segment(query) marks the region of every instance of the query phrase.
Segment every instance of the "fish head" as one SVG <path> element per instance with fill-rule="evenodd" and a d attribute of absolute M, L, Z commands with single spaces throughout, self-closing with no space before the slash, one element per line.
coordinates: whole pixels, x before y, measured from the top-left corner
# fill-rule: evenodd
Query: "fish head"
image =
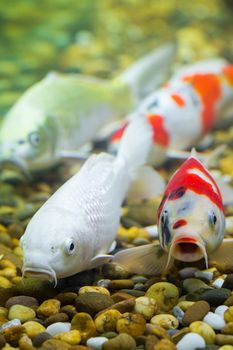
<path fill-rule="evenodd" d="M 28 106 L 17 107 L 17 104 L 5 117 L 0 128 L 0 166 L 5 166 L 12 165 L 17 167 L 26 172 L 43 168 L 47 166 L 54 158 L 55 146 L 57 138 L 57 130 L 55 120 L 50 116 L 45 115 L 43 112 Z"/>
<path fill-rule="evenodd" d="M 56 207 L 48 208 L 43 206 L 33 217 L 28 225 L 24 234 L 21 238 L 20 243 L 23 250 L 24 259 L 23 266 L 23 276 L 35 277 L 48 279 L 52 281 L 56 284 L 58 278 L 63 278 L 74 274 L 83 270 L 83 266 L 88 258 L 88 253 L 91 249 L 88 250 L 88 244 L 90 247 L 90 242 L 85 241 L 86 236 L 82 230 L 83 225 L 80 217 L 79 224 L 79 231 L 78 233 L 74 222 L 78 223 L 73 214 L 67 210 Z"/>
<path fill-rule="evenodd" d="M 218 248 L 222 241 L 224 236 L 225 220 L 221 195 L 216 183 L 206 168 L 202 165 L 198 159 L 194 157 L 190 157 L 173 176 L 167 186 L 161 203 L 158 212 L 158 219 L 159 237 L 162 248 L 169 253 L 169 256 L 182 261 L 196 261 L 204 257 L 207 265 L 208 254 Z"/>

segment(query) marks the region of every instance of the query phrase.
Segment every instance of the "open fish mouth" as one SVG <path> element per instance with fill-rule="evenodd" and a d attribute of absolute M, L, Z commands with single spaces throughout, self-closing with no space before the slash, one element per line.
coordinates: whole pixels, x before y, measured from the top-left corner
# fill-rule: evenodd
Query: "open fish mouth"
<path fill-rule="evenodd" d="M 54 283 L 56 287 L 57 283 L 57 280 L 55 272 L 51 270 L 41 269 L 35 269 L 31 267 L 26 267 L 28 268 L 23 269 L 23 277 L 31 277 L 35 278 L 44 279 Z"/>
<path fill-rule="evenodd" d="M 174 258 L 185 262 L 192 262 L 197 261 L 204 257 L 205 258 L 206 266 L 208 266 L 208 260 L 206 251 L 204 243 L 203 243 L 199 240 L 193 237 L 185 236 L 181 236 L 183 237 L 176 238 L 172 244 L 171 249 L 171 253 Z"/>

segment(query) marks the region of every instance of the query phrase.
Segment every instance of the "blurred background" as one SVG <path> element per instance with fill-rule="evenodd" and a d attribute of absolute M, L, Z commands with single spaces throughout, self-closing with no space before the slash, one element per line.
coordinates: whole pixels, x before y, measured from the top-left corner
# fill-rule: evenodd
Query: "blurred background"
<path fill-rule="evenodd" d="M 9 108 L 28 87 L 46 75 L 47 71 L 56 70 L 67 72 L 77 72 L 106 78 L 114 76 L 136 59 L 159 45 L 176 39 L 178 43 L 177 63 L 189 62 L 218 55 L 224 56 L 233 62 L 233 0 L 197 0 L 193 1 L 181 0 L 48 0 L 0 0 L 0 116 L 4 115 Z"/>

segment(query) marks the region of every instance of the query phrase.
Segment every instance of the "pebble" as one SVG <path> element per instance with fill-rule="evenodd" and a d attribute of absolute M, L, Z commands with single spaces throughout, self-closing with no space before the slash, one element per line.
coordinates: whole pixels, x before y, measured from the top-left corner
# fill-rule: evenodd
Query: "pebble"
<path fill-rule="evenodd" d="M 192 293 L 202 288 L 205 289 L 210 289 L 210 288 L 206 283 L 199 279 L 195 278 L 188 278 L 183 281 L 183 286 L 186 291 L 190 293 Z"/>
<path fill-rule="evenodd" d="M 75 315 L 77 313 L 76 309 L 74 305 L 64 305 L 66 306 L 62 306 L 60 310 L 61 313 L 66 313 L 68 315 L 69 319 L 72 319 Z"/>
<path fill-rule="evenodd" d="M 129 277 L 129 272 L 122 267 L 123 266 L 116 264 L 118 263 L 107 263 L 102 266 L 102 272 L 105 278 L 116 279 L 124 279 Z"/>
<path fill-rule="evenodd" d="M 0 276 L 0 284 L 2 288 L 8 288 L 12 287 L 12 283 L 6 278 L 2 276 Z"/>
<path fill-rule="evenodd" d="M 186 279 L 189 278 L 194 277 L 195 273 L 200 270 L 196 269 L 198 268 L 192 267 L 186 267 L 184 268 L 180 270 L 179 269 L 179 274 L 182 279 Z"/>
<path fill-rule="evenodd" d="M 9 309 L 12 306 L 17 304 L 19 305 L 23 305 L 29 307 L 33 309 L 37 309 L 39 305 L 37 299 L 29 296 L 16 296 L 8 299 L 5 305 L 5 307 Z"/>
<path fill-rule="evenodd" d="M 18 319 L 22 322 L 25 322 L 31 320 L 36 317 L 36 314 L 34 310 L 33 309 L 23 305 L 14 305 L 9 308 L 8 318 L 9 320 Z"/>
<path fill-rule="evenodd" d="M 141 314 L 146 320 L 150 320 L 156 313 L 158 311 L 158 307 L 156 302 L 155 299 L 143 296 L 143 297 L 136 298 L 135 301 L 134 311 L 137 313 Z"/>
<path fill-rule="evenodd" d="M 47 327 L 51 324 L 58 322 L 65 322 L 69 321 L 69 316 L 65 313 L 60 312 L 50 316 L 44 320 L 44 324 L 46 328 Z"/>
<path fill-rule="evenodd" d="M 70 344 L 65 343 L 65 342 L 58 339 L 47 339 L 49 340 L 45 340 L 41 349 L 39 350 L 71 350 L 71 348 Z"/>
<path fill-rule="evenodd" d="M 108 287 L 111 281 L 110 279 L 100 279 L 99 281 L 98 279 L 97 286 L 100 286 L 105 288 L 109 288 Z"/>
<path fill-rule="evenodd" d="M 233 335 L 217 334 L 216 337 L 215 342 L 216 340 L 216 344 L 221 345 L 233 345 Z"/>
<path fill-rule="evenodd" d="M 81 335 L 82 339 L 82 341 L 86 341 L 87 339 L 96 335 L 96 327 L 94 322 L 92 318 L 88 313 L 80 312 L 75 315 L 71 321 L 71 330 L 75 329 L 79 331 Z"/>
<path fill-rule="evenodd" d="M 35 347 L 39 347 L 47 340 L 51 338 L 51 335 L 50 334 L 46 332 L 41 332 L 43 333 L 40 333 L 36 336 L 35 337 L 33 340 L 33 344 Z"/>
<path fill-rule="evenodd" d="M 166 312 L 170 310 L 176 305 L 177 305 L 179 296 L 179 292 L 178 288 L 174 285 L 170 283 L 166 282 L 160 282 L 153 284 L 147 291 L 145 295 L 147 297 L 155 299 L 159 309 L 162 312 Z"/>
<path fill-rule="evenodd" d="M 111 280 L 111 282 L 110 282 L 108 287 L 113 290 L 128 289 L 132 289 L 134 286 L 134 282 L 130 279 L 120 279 L 122 280 L 118 279 L 120 280 Z"/>
<path fill-rule="evenodd" d="M 224 279 L 220 277 L 218 278 L 217 278 L 212 282 L 212 286 L 216 288 L 222 288 L 222 287 L 224 283 Z"/>
<path fill-rule="evenodd" d="M 47 300 L 46 300 L 39 306 L 37 310 L 37 314 L 40 316 L 48 317 L 57 313 L 58 313 L 61 305 L 61 303 L 59 300 L 55 299 L 49 299 Z"/>
<path fill-rule="evenodd" d="M 233 322 L 230 322 L 228 323 L 222 328 L 221 333 L 226 334 L 228 334 L 233 335 Z"/>
<path fill-rule="evenodd" d="M 172 310 L 173 315 L 176 317 L 180 324 L 181 323 L 182 325 L 184 315 L 184 311 L 177 305 L 178 306 L 175 306 Z"/>
<path fill-rule="evenodd" d="M 203 322 L 205 322 L 209 325 L 215 330 L 220 330 L 225 326 L 225 322 L 223 318 L 216 314 L 212 312 L 208 312 L 206 316 L 203 318 Z"/>
<path fill-rule="evenodd" d="M 149 279 L 144 276 L 140 275 L 136 275 L 131 278 L 134 283 L 144 283 Z"/>
<path fill-rule="evenodd" d="M 133 298 L 131 297 L 133 296 L 129 294 L 124 292 L 117 292 L 111 295 L 111 296 L 115 303 L 120 302 L 125 300 Z"/>
<path fill-rule="evenodd" d="M 222 305 L 218 306 L 215 310 L 214 313 L 217 314 L 223 318 L 224 318 L 224 314 L 227 309 L 228 311 L 228 306 L 224 305 Z"/>
<path fill-rule="evenodd" d="M 135 305 L 135 298 L 131 297 L 131 299 L 128 299 L 114 304 L 107 309 L 115 309 L 122 313 L 127 312 L 128 312 L 132 311 Z"/>
<path fill-rule="evenodd" d="M 231 274 L 228 274 L 224 281 L 224 282 L 222 287 L 225 288 L 226 288 L 232 291 L 233 289 L 233 273 L 229 273 Z"/>
<path fill-rule="evenodd" d="M 87 292 L 94 292 L 110 296 L 110 292 L 106 288 L 99 286 L 84 286 L 79 289 L 79 295 L 85 294 Z"/>
<path fill-rule="evenodd" d="M 122 315 L 118 320 L 116 325 L 116 329 L 118 333 L 125 333 L 129 334 L 135 338 L 143 334 L 146 328 L 146 322 L 142 315 L 138 314 L 135 314 L 127 312 Z"/>
<path fill-rule="evenodd" d="M 25 330 L 23 326 L 12 326 L 14 327 L 7 328 L 2 331 L 2 334 L 5 339 L 7 343 L 9 343 L 13 346 L 17 346 L 19 340 L 25 332 Z"/>
<path fill-rule="evenodd" d="M 227 322 L 233 322 L 233 306 L 229 306 L 229 308 L 225 311 L 224 316 L 224 320 Z"/>
<path fill-rule="evenodd" d="M 200 321 L 195 321 L 189 325 L 189 328 L 191 332 L 196 333 L 202 336 L 207 344 L 213 344 L 215 341 L 215 337 L 216 335 L 214 331 L 211 326 L 210 327 L 207 323 Z"/>
<path fill-rule="evenodd" d="M 145 292 L 140 290 L 130 289 L 122 289 L 119 291 L 124 292 L 130 294 L 132 296 L 137 297 L 144 296 L 145 294 Z"/>
<path fill-rule="evenodd" d="M 208 281 L 211 281 L 213 277 L 214 273 L 211 271 L 206 270 L 200 271 L 199 270 L 195 272 L 194 275 L 197 278 L 202 278 Z"/>
<path fill-rule="evenodd" d="M 27 321 L 29 322 L 25 322 L 23 325 L 26 330 L 27 335 L 32 339 L 33 339 L 39 334 L 45 331 L 45 327 L 39 323 L 35 321 Z"/>
<path fill-rule="evenodd" d="M 148 323 L 146 325 L 146 334 L 151 334 L 157 336 L 159 339 L 164 338 L 169 338 L 169 336 L 167 332 L 163 327 L 157 325 L 153 325 Z"/>
<path fill-rule="evenodd" d="M 62 305 L 72 304 L 77 296 L 77 293 L 71 292 L 64 292 L 62 293 L 58 293 L 60 294 L 56 295 L 56 299 L 57 299 L 61 302 L 61 306 Z"/>
<path fill-rule="evenodd" d="M 155 345 L 153 348 L 153 350 L 176 350 L 176 346 L 168 339 L 163 339 L 161 340 L 156 344 Z"/>
<path fill-rule="evenodd" d="M 224 305 L 229 306 L 233 306 L 233 295 L 231 295 L 231 297 L 230 295 L 224 303 Z"/>
<path fill-rule="evenodd" d="M 204 300 L 208 302 L 211 306 L 218 306 L 223 304 L 229 296 L 230 296 L 231 292 L 229 289 L 221 288 L 217 289 L 213 289 L 204 291 L 200 296 L 200 300 Z"/>
<path fill-rule="evenodd" d="M 62 332 L 66 332 L 70 331 L 71 327 L 71 324 L 68 322 L 57 322 L 53 324 L 52 324 L 46 328 L 46 332 L 53 336 L 57 334 Z"/>
<path fill-rule="evenodd" d="M 5 330 L 3 329 L 9 328 L 15 326 L 19 326 L 21 325 L 21 321 L 18 319 L 14 319 L 5 323 L 0 326 L 0 331 Z"/>
<path fill-rule="evenodd" d="M 75 298 L 75 305 L 76 309 L 80 312 L 86 312 L 92 316 L 93 316 L 99 312 L 113 305 L 114 303 L 113 299 L 108 295 L 95 292 L 87 292 Z"/>
<path fill-rule="evenodd" d="M 186 310 L 196 302 L 192 301 L 189 301 L 184 300 L 180 301 L 177 305 L 179 307 L 184 311 L 188 311 Z"/>
<path fill-rule="evenodd" d="M 81 339 L 81 335 L 79 331 L 77 330 L 69 330 L 71 331 L 67 331 L 59 333 L 55 336 L 55 338 L 63 341 L 71 345 L 78 345 L 80 343 Z"/>
<path fill-rule="evenodd" d="M 20 295 L 24 295 L 31 296 L 35 298 L 39 301 L 41 301 L 45 299 L 51 298 L 56 295 L 56 291 L 53 286 L 49 281 L 42 279 L 30 278 L 26 278 L 19 282 L 15 285 L 16 293 L 16 294 Z"/>
<path fill-rule="evenodd" d="M 185 311 L 184 316 L 182 321 L 184 325 L 188 325 L 195 321 L 197 321 L 202 320 L 209 311 L 210 309 L 210 305 L 205 301 L 198 301 L 193 304 Z"/>
<path fill-rule="evenodd" d="M 100 337 L 102 336 L 98 337 L 92 337 L 88 339 L 86 343 L 88 347 L 90 347 L 92 349 L 97 350 L 101 350 L 104 343 L 106 343 L 107 340 L 108 342 L 108 338 L 104 337 Z"/>
<path fill-rule="evenodd" d="M 218 350 L 233 350 L 233 346 L 231 345 L 224 345 L 220 347 L 219 346 Z"/>
<path fill-rule="evenodd" d="M 177 329 L 179 325 L 179 322 L 177 318 L 170 314 L 158 314 L 160 315 L 156 315 L 150 320 L 151 324 L 158 325 L 164 328 L 165 329 Z"/>
<path fill-rule="evenodd" d="M 136 343 L 133 337 L 126 333 L 122 333 L 120 334 L 114 338 L 107 341 L 102 345 L 102 350 L 135 350 L 136 348 Z"/>
<path fill-rule="evenodd" d="M 110 309 L 112 310 L 107 310 L 98 315 L 94 320 L 96 328 L 99 333 L 102 333 L 111 331 L 115 331 L 116 327 L 116 324 L 118 320 L 121 316 L 121 314 L 118 310 Z"/>
<path fill-rule="evenodd" d="M 1 349 L 6 345 L 6 341 L 2 335 L 0 335 L 0 349 Z"/>
<path fill-rule="evenodd" d="M 191 350 L 200 349 L 204 349 L 206 344 L 204 338 L 198 334 L 194 333 L 189 333 L 185 335 L 184 336 L 176 345 L 177 350 Z"/>

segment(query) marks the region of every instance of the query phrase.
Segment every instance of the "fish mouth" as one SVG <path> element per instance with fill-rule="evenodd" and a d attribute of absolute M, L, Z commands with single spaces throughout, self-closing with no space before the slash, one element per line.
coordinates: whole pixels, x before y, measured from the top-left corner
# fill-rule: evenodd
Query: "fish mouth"
<path fill-rule="evenodd" d="M 186 262 L 192 262 L 197 261 L 204 257 L 206 264 L 207 268 L 208 266 L 208 260 L 205 246 L 204 242 L 203 242 L 195 237 L 186 236 L 182 236 L 177 238 L 172 242 L 171 249 L 170 248 L 171 254 L 175 259 Z"/>
<path fill-rule="evenodd" d="M 30 178 L 31 177 L 29 171 L 28 167 L 26 163 L 23 159 L 19 158 L 18 159 L 14 158 L 10 158 L 8 159 L 0 159 L 0 168 L 4 168 L 4 167 L 11 170 L 20 170 L 26 178 Z"/>
<path fill-rule="evenodd" d="M 55 284 L 54 285 L 55 287 L 57 284 L 57 280 L 56 273 L 51 269 L 45 269 L 39 268 L 27 267 L 23 269 L 23 278 L 26 277 L 30 277 L 42 279 L 47 280 Z"/>

